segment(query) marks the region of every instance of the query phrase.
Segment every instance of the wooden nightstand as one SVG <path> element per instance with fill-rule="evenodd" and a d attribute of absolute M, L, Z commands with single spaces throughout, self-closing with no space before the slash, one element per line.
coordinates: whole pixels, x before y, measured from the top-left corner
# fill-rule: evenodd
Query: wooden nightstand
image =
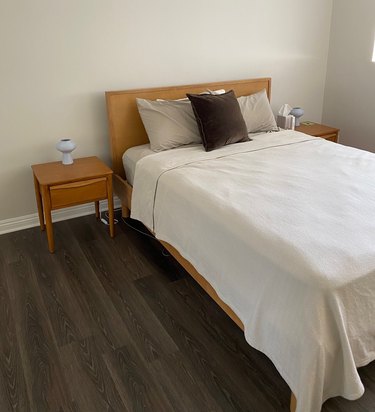
<path fill-rule="evenodd" d="M 317 137 L 320 137 L 330 141 L 336 142 L 337 144 L 339 137 L 339 129 L 324 125 L 316 123 L 314 123 L 309 125 L 301 124 L 300 126 L 296 126 L 295 129 L 297 131 Z"/>
<path fill-rule="evenodd" d="M 53 210 L 75 205 L 91 202 L 95 202 L 96 217 L 99 218 L 99 200 L 108 199 L 109 221 L 109 233 L 112 238 L 114 235 L 114 220 L 113 203 L 112 180 L 113 171 L 96 157 L 87 157 L 74 160 L 74 163 L 70 165 L 63 165 L 62 162 L 55 162 L 33 165 L 32 167 L 34 178 L 35 192 L 41 230 L 46 227 L 49 251 L 54 253 L 54 243 L 51 212 Z"/>

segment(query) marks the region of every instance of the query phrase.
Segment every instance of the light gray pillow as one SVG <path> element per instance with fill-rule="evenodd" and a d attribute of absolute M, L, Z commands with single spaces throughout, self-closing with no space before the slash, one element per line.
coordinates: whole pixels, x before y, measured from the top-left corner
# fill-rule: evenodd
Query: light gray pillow
<path fill-rule="evenodd" d="M 173 100 L 156 101 L 137 98 L 137 106 L 145 128 L 150 141 L 150 146 L 153 151 L 157 152 L 193 143 L 202 143 L 195 117 L 189 100 Z"/>
<path fill-rule="evenodd" d="M 265 89 L 261 91 L 251 95 L 238 97 L 238 101 L 240 106 L 241 112 L 246 124 L 248 133 L 275 131 L 278 130 L 276 122 Z"/>

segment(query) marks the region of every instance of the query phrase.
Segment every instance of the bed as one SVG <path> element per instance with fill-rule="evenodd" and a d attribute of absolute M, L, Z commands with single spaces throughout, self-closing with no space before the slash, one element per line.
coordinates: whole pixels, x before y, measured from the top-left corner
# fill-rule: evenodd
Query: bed
<path fill-rule="evenodd" d="M 233 89 L 237 96 L 249 95 L 265 89 L 269 99 L 271 91 L 271 78 L 114 92 L 106 92 L 114 177 L 114 190 L 121 200 L 123 216 L 133 216 L 142 221 L 201 286 L 244 331 L 249 343 L 269 356 L 292 390 L 291 411 L 318 411 L 325 398 L 340 395 L 353 400 L 362 395 L 364 388 L 355 369 L 375 359 L 375 155 L 291 131 L 256 136 L 253 141 L 229 146 L 217 152 L 203 152 L 196 144 L 178 151 L 148 156 L 137 162 L 134 188 L 127 182 L 122 160 L 124 153 L 131 147 L 147 144 L 148 138 L 138 112 L 135 99 L 180 99 L 187 93 L 200 93 L 207 89 Z M 231 192 L 231 169 L 239 176 L 248 167 L 252 191 Z M 207 213 L 203 222 L 204 210 L 191 214 L 192 206 L 186 201 L 198 197 L 194 210 L 199 210 L 199 204 L 209 204 L 214 213 Z M 313 216 L 318 210 L 319 218 L 306 234 L 306 216 Z M 206 249 L 204 254 L 191 240 L 197 235 Z M 216 178 L 223 182 L 222 187 L 209 192 Z M 310 201 L 311 192 L 302 189 L 308 183 L 316 193 Z M 224 204 L 228 198 L 233 199 L 229 215 Z M 252 280 L 242 275 L 250 264 Z M 252 205 L 251 213 L 241 213 L 248 203 Z M 354 244 L 342 240 L 349 232 Z M 227 239 L 237 247 L 228 252 Z M 341 223 L 347 214 L 349 225 Z M 216 251 L 220 259 L 209 258 Z M 209 184 L 201 184 L 202 175 Z M 337 181 L 343 186 L 337 191 Z M 241 231 L 248 224 L 249 231 Z M 268 153 L 266 163 L 263 153 Z"/>

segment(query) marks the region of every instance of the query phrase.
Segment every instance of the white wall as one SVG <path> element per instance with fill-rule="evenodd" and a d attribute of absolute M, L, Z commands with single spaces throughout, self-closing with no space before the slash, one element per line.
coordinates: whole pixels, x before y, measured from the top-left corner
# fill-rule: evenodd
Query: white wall
<path fill-rule="evenodd" d="M 109 163 L 109 156 L 104 91 L 108 90 L 272 76 L 272 104 L 275 111 L 284 102 L 305 107 L 306 118 L 321 121 L 328 48 L 332 0 L 270 0 L 266 1 L 246 0 L 191 0 L 187 1 L 165 0 L 79 0 L 5 0 L 0 3 L 0 135 L 1 143 L 0 166 L 0 221 L 36 212 L 30 164 L 60 159 L 59 154 L 54 148 L 56 141 L 63 137 L 72 137 L 78 145 L 74 156 L 97 155 Z"/>
<path fill-rule="evenodd" d="M 375 152 L 375 128 L 374 124 L 375 108 L 375 63 L 371 61 L 372 57 L 375 37 L 375 0 L 369 0 L 334 0 L 330 40 L 329 54 L 323 117 L 324 122 L 341 129 L 340 138 L 341 143 Z"/>

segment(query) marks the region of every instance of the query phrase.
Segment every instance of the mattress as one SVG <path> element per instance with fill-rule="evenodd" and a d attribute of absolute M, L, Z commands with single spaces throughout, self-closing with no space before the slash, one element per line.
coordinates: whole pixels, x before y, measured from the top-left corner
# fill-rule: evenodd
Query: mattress
<path fill-rule="evenodd" d="M 138 161 L 133 188 L 131 217 L 141 221 L 155 233 L 156 237 L 169 243 L 200 272 L 243 322 L 247 341 L 270 358 L 297 397 L 297 412 L 318 412 L 326 398 L 340 395 L 352 400 L 360 397 L 364 391 L 357 368 L 375 360 L 375 155 L 292 131 L 255 136 L 253 141 L 232 145 L 207 153 L 197 146 L 159 153 Z"/>
<path fill-rule="evenodd" d="M 129 184 L 133 186 L 136 165 L 139 160 L 145 157 L 156 153 L 150 149 L 150 144 L 145 144 L 143 145 L 135 146 L 130 148 L 126 150 L 122 157 L 122 160 L 125 172 L 126 178 Z"/>
<path fill-rule="evenodd" d="M 136 166 L 139 161 L 145 157 L 152 155 L 156 155 L 157 153 L 150 149 L 150 144 L 143 144 L 145 145 L 134 146 L 125 151 L 122 157 L 123 166 L 125 171 L 126 178 L 129 184 L 133 186 Z M 199 144 L 191 144 L 169 150 L 168 152 L 175 151 L 185 148 L 194 147 L 203 147 Z"/>

